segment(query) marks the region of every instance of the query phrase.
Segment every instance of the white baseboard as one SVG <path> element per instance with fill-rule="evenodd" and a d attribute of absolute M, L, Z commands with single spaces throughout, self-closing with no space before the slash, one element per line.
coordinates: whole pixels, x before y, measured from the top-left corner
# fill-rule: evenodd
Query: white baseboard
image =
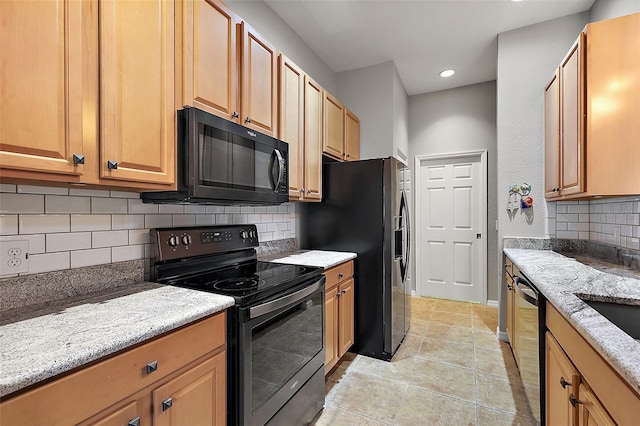
<path fill-rule="evenodd" d="M 505 332 L 498 329 L 497 332 L 497 336 L 500 341 L 509 342 L 508 334 Z"/>
<path fill-rule="evenodd" d="M 487 302 L 487 306 L 492 307 L 498 308 L 499 306 L 499 302 L 495 300 L 488 300 Z"/>

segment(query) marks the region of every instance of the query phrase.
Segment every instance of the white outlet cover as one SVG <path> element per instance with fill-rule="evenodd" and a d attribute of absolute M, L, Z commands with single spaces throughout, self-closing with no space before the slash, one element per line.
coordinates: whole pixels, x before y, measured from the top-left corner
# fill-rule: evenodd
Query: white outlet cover
<path fill-rule="evenodd" d="M 12 275 L 20 273 L 25 273 L 29 271 L 29 240 L 16 240 L 14 241 L 0 241 L 0 276 L 8 275 Z"/>

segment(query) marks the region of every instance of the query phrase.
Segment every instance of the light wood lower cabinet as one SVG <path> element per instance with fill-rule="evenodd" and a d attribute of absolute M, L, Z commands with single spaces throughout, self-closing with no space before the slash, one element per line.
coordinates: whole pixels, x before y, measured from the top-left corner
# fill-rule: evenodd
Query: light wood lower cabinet
<path fill-rule="evenodd" d="M 173 425 L 189 424 L 206 425 L 225 425 L 226 401 L 226 356 L 225 347 L 226 313 L 220 313 L 167 334 L 17 395 L 0 401 L 0 425 L 33 425 L 37 424 L 60 425 L 74 424 L 89 425 L 134 425 L 138 424 Z"/>
<path fill-rule="evenodd" d="M 549 331 L 546 335 L 546 424 L 551 425 L 628 425 L 637 424 L 637 417 L 640 412 L 640 395 L 634 391 L 579 333 L 561 315 L 550 302 L 546 304 L 546 324 Z"/>
<path fill-rule="evenodd" d="M 354 343 L 354 306 L 355 296 L 354 292 L 353 261 L 349 261 L 326 271 L 325 312 L 325 375 L 329 372 Z"/>

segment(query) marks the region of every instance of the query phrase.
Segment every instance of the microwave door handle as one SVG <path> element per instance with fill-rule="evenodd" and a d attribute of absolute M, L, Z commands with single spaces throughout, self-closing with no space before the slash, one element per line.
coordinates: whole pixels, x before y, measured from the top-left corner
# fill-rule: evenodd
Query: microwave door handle
<path fill-rule="evenodd" d="M 283 157 L 281 153 L 278 149 L 274 149 L 273 153 L 276 156 L 278 165 L 278 175 L 277 179 L 275 183 L 274 191 L 277 192 L 280 185 L 282 181 L 284 176 L 284 172 L 285 162 Z"/>

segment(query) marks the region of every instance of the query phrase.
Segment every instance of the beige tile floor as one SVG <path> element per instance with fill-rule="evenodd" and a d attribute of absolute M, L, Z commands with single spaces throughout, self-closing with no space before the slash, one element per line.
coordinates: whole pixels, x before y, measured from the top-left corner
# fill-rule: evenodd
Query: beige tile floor
<path fill-rule="evenodd" d="M 326 381 L 327 394 L 325 408 L 315 425 L 348 425 L 535 425 L 539 405 L 536 386 L 522 382 L 508 344 L 497 340 L 496 333 L 498 318 L 498 309 L 469 303 L 414 297 L 412 301 L 411 329 L 391 363 L 348 353 Z"/>

